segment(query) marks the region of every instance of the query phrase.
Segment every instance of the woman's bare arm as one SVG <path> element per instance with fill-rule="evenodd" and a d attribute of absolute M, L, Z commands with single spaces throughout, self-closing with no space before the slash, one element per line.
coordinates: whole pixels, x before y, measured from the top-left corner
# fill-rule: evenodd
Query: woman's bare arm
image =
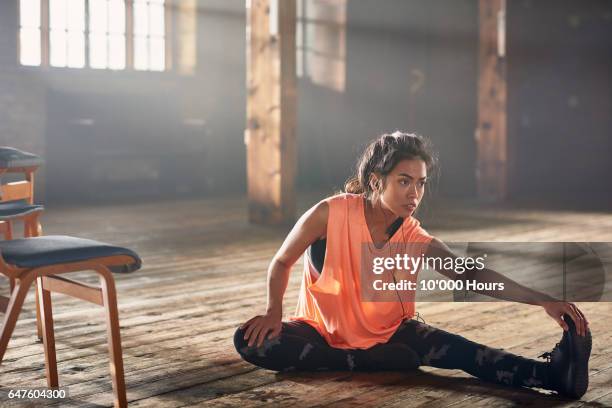
<path fill-rule="evenodd" d="M 474 290 L 474 292 L 482 294 L 499 299 L 524 303 L 534 305 L 542 306 L 551 317 L 562 327 L 566 330 L 568 327 L 561 317 L 565 313 L 569 314 L 576 324 L 577 332 L 582 335 L 585 334 L 588 326 L 588 321 L 582 312 L 572 303 L 560 301 L 544 293 L 528 288 L 497 272 L 491 269 L 486 268 L 467 271 L 461 274 L 457 272 L 452 268 L 446 268 L 442 267 L 438 272 L 451 279 L 471 280 L 484 283 L 504 283 L 504 290 Z M 425 255 L 426 257 L 457 258 L 457 256 L 441 241 L 435 238 L 431 242 Z M 441 262 L 442 266 L 447 263 Z"/>
<path fill-rule="evenodd" d="M 461 273 L 456 272 L 453 268 L 444 268 L 445 262 L 441 262 L 442 268 L 436 271 L 447 277 L 454 280 L 458 279 L 463 280 L 472 279 L 478 282 L 487 283 L 504 283 L 504 290 L 475 290 L 474 292 L 482 294 L 499 299 L 524 303 L 535 305 L 539 305 L 544 301 L 555 301 L 555 299 L 545 294 L 526 287 L 489 268 L 475 269 Z M 458 258 L 443 242 L 435 238 L 433 238 L 427 250 L 426 257 L 439 257 L 443 259 L 450 258 L 454 259 Z"/>
<path fill-rule="evenodd" d="M 246 329 L 244 338 L 249 340 L 247 345 L 251 346 L 256 343 L 259 347 L 269 333 L 268 339 L 275 337 L 280 333 L 282 314 L 282 307 L 283 299 L 288 283 L 291 269 L 295 263 L 312 243 L 325 236 L 326 232 L 329 209 L 327 202 L 321 201 L 304 213 L 296 223 L 273 258 L 268 268 L 267 281 L 267 306 L 265 314 L 256 316 L 241 326 Z"/>

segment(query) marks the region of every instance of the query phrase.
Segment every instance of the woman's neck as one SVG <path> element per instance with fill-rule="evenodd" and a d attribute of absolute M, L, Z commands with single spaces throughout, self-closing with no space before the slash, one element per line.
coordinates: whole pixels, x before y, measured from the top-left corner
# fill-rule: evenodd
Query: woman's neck
<path fill-rule="evenodd" d="M 366 203 L 366 207 L 370 214 L 374 216 L 377 220 L 382 221 L 386 220 L 393 222 L 398 216 L 392 211 L 386 207 L 380 198 L 373 199 L 365 198 Z"/>
<path fill-rule="evenodd" d="M 368 225 L 372 238 L 378 241 L 375 237 L 384 238 L 386 241 L 390 236 L 387 231 L 397 218 L 397 215 L 385 207 L 380 198 L 373 201 L 367 198 L 364 198 L 366 206 L 365 205 L 366 211 L 365 213 L 366 217 L 366 222 Z"/>

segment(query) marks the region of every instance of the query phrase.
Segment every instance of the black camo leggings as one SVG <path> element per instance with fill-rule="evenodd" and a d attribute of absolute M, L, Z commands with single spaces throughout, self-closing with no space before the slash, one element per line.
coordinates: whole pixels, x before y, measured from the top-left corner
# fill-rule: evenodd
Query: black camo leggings
<path fill-rule="evenodd" d="M 422 365 L 448 369 L 460 369 L 472 375 L 488 381 L 516 386 L 539 387 L 548 388 L 549 384 L 547 363 L 526 358 L 476 343 L 454 334 L 449 333 L 413 319 L 404 321 L 387 343 L 377 345 L 368 349 L 340 349 L 329 346 L 324 338 L 309 324 L 297 321 L 283 322 L 281 334 L 273 339 L 266 339 L 260 348 L 253 344 L 250 348 L 244 338 L 244 330 L 238 329 L 234 336 L 234 346 L 243 359 L 257 366 L 276 371 L 304 370 L 308 371 L 331 370 L 354 370 L 365 371 L 388 370 L 410 370 Z"/>

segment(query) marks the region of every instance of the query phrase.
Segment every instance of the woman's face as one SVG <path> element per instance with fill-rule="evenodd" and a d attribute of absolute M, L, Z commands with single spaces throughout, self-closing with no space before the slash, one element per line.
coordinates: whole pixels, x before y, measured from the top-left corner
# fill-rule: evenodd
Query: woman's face
<path fill-rule="evenodd" d="M 387 176 L 384 191 L 381 197 L 383 205 L 400 217 L 406 218 L 414 214 L 424 194 L 427 177 L 427 168 L 425 162 L 419 159 L 404 159 L 399 162 L 391 172 Z"/>

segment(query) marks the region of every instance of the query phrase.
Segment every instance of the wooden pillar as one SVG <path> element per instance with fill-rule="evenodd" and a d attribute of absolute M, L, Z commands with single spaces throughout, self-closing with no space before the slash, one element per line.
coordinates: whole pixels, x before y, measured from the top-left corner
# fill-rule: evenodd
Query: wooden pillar
<path fill-rule="evenodd" d="M 476 173 L 478 193 L 480 198 L 491 200 L 503 200 L 507 197 L 508 181 L 507 104 L 505 42 L 506 0 L 479 0 L 479 68 L 478 91 L 478 126 L 476 132 L 477 158 L 477 166 Z"/>
<path fill-rule="evenodd" d="M 126 18 L 125 22 L 126 26 L 126 47 L 125 51 L 126 63 L 126 69 L 133 70 L 134 66 L 134 17 L 133 0 L 125 0 L 125 6 Z"/>
<path fill-rule="evenodd" d="M 245 134 L 245 141 L 247 153 L 247 174 L 249 209 L 249 220 L 256 223 L 269 224 L 280 224 L 293 222 L 295 214 L 296 133 L 296 120 L 295 33 L 296 5 L 295 0 L 247 0 L 247 120 Z"/>
<path fill-rule="evenodd" d="M 42 0 L 41 3 L 41 25 L 40 23 L 41 30 L 41 66 L 49 67 L 50 63 L 50 40 L 49 36 L 50 30 L 50 21 L 49 0 Z"/>

